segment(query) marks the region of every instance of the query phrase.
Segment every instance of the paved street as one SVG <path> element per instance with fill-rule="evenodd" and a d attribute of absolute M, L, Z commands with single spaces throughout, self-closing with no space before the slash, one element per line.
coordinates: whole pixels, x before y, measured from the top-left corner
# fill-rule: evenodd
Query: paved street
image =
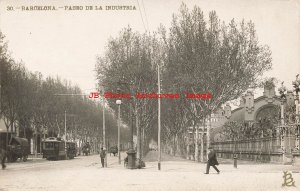
<path fill-rule="evenodd" d="M 47 190 L 51 191 L 64 190 L 69 191 L 86 190 L 141 190 L 145 191 L 164 190 L 176 191 L 211 190 L 244 190 L 297 190 L 297 188 L 287 187 L 281 187 L 283 180 L 283 171 L 287 170 L 291 172 L 297 187 L 300 188 L 300 167 L 294 166 L 267 164 L 252 164 L 241 162 L 237 169 L 234 169 L 230 161 L 222 161 L 219 167 L 222 173 L 218 175 L 212 168 L 210 176 L 202 173 L 205 171 L 205 164 L 195 163 L 191 161 L 179 160 L 175 158 L 163 156 L 163 159 L 168 160 L 162 163 L 162 171 L 157 171 L 157 162 L 146 162 L 146 168 L 141 170 L 129 170 L 124 168 L 123 164 L 118 166 L 117 157 L 108 157 L 109 161 L 109 168 L 101 168 L 99 157 L 97 154 L 92 156 L 80 156 L 73 160 L 51 161 L 47 161 L 43 159 L 33 159 L 27 162 L 8 163 L 8 169 L 0 171 L 0 191 L 41 190 Z M 147 161 L 152 161 L 150 157 Z"/>

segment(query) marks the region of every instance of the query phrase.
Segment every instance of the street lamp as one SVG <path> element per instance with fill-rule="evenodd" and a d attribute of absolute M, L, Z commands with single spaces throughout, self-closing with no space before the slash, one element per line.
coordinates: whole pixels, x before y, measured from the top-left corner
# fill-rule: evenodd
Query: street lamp
<path fill-rule="evenodd" d="M 130 169 L 135 169 L 136 167 L 135 163 L 136 159 L 136 153 L 134 149 L 133 135 L 133 131 L 132 114 L 132 104 L 131 106 L 132 102 L 131 103 L 132 99 L 132 98 L 130 98 L 130 116 L 129 121 L 131 128 L 130 149 L 127 151 L 128 159 L 128 163 L 127 168 Z"/>
<path fill-rule="evenodd" d="M 134 101 L 134 97 L 130 97 L 130 101 L 129 105 L 130 109 L 130 121 L 131 133 L 130 148 L 127 152 L 128 158 L 128 163 L 127 168 L 130 169 L 135 169 L 136 167 L 135 160 L 136 162 L 136 151 L 134 150 L 133 131 L 132 112 L 132 102 Z M 129 90 L 130 94 L 132 94 L 130 87 L 130 85 L 134 85 L 131 83 L 126 82 L 129 80 L 125 80 L 124 82 L 119 81 L 118 84 L 119 86 L 124 85 L 125 85 L 126 89 Z M 105 121 L 104 123 L 105 117 L 103 113 L 103 138 L 104 142 L 106 142 L 105 139 Z M 117 88 L 117 93 L 119 94 L 121 90 L 120 88 Z M 121 100 L 117 100 L 116 104 L 121 104 Z M 120 146 L 118 143 L 118 150 L 120 150 Z M 102 86 L 107 86 L 104 84 L 102 84 Z M 105 161 L 106 165 L 107 165 L 106 159 Z M 104 99 L 103 101 L 103 106 L 104 104 Z M 119 113 L 120 111 L 120 106 L 119 108 Z M 124 75 L 123 78 L 124 80 Z M 104 114 L 104 109 L 103 112 Z M 119 128 L 119 123 L 118 126 Z M 120 134 L 119 132 L 118 134 Z M 120 142 L 119 140 L 118 142 Z"/>
<path fill-rule="evenodd" d="M 120 148 L 120 110 L 121 100 L 116 100 L 116 104 L 118 105 L 118 147 L 117 145 L 118 149 L 118 163 L 121 164 Z"/>
<path fill-rule="evenodd" d="M 129 169 L 136 169 L 136 153 L 138 153 L 134 150 L 133 131 L 132 113 L 133 108 L 132 107 L 133 101 L 134 103 L 134 98 L 133 96 L 130 96 L 129 105 L 129 122 L 131 130 L 130 141 L 130 147 L 126 153 L 127 153 L 128 160 L 127 167 Z M 126 80 L 124 76 L 122 78 L 123 82 L 119 81 L 118 84 L 119 86 L 124 85 L 126 88 L 130 93 L 130 95 L 132 95 L 133 94 L 130 87 L 133 85 L 131 80 Z M 119 88 L 118 87 L 117 92 L 120 93 L 121 88 Z"/>

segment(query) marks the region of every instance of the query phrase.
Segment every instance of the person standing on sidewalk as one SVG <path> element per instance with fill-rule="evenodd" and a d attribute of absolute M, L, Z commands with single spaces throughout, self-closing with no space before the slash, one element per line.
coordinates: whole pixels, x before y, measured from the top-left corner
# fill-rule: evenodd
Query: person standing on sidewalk
<path fill-rule="evenodd" d="M 104 148 L 101 148 L 100 155 L 101 160 L 102 168 L 104 168 L 104 162 L 106 154 L 106 152 L 102 149 Z"/>
<path fill-rule="evenodd" d="M 214 165 L 219 165 L 218 160 L 217 162 L 216 154 L 212 147 L 209 147 L 208 149 L 209 151 L 208 156 L 208 160 L 206 169 L 206 173 L 203 174 L 209 174 L 209 171 L 211 165 L 217 172 L 218 174 L 220 173 L 219 169 Z"/>

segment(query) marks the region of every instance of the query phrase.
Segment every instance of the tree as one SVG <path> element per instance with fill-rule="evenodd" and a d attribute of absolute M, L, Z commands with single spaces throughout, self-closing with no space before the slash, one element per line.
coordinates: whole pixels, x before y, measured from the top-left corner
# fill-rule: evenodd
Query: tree
<path fill-rule="evenodd" d="M 193 10 L 189 11 L 186 5 L 182 4 L 180 8 L 180 13 L 173 16 L 169 35 L 165 35 L 166 51 L 167 56 L 165 60 L 167 80 L 172 84 L 171 88 L 175 87 L 182 92 L 197 93 L 208 93 L 212 94 L 212 99 L 186 99 L 186 108 L 189 112 L 196 126 L 206 119 L 224 103 L 237 98 L 250 87 L 256 87 L 260 78 L 264 72 L 271 68 L 271 52 L 267 46 L 260 45 L 255 30 L 254 25 L 251 21 L 246 23 L 244 20 L 238 24 L 233 20 L 227 25 L 219 19 L 215 11 L 210 11 L 208 21 L 205 21 L 203 13 L 199 7 L 195 6 Z M 198 149 L 196 147 L 196 158 Z"/>
<path fill-rule="evenodd" d="M 48 77 L 44 78 L 41 73 L 37 72 L 33 73 L 27 70 L 24 63 L 18 63 L 13 60 L 7 52 L 7 45 L 4 40 L 4 36 L 0 31 L 0 110 L 0 117 L 4 119 L 7 127 L 7 132 L 11 132 L 16 133 L 21 132 L 19 136 L 29 138 L 34 137 L 37 144 L 37 138 L 41 138 L 41 134 L 46 130 L 48 131 L 48 136 L 61 136 L 66 133 L 64 130 L 64 111 L 67 111 L 67 137 L 69 138 L 93 141 L 95 145 L 99 144 L 102 136 L 102 131 L 100 127 L 102 123 L 102 108 L 98 103 L 79 96 L 57 96 L 57 94 L 82 94 L 80 88 L 72 85 L 70 81 L 62 80 L 58 77 Z M 116 131 L 116 120 L 111 112 L 106 112 L 106 124 L 108 131 L 108 139 L 113 139 Z M 38 145 L 35 144 L 35 151 Z"/>
<path fill-rule="evenodd" d="M 99 56 L 97 62 L 96 69 L 99 87 L 104 86 L 104 92 L 116 92 L 117 87 L 121 88 L 121 93 L 129 93 L 134 97 L 131 99 L 122 99 L 122 120 L 129 125 L 131 117 L 127 115 L 130 111 L 129 104 L 132 104 L 132 108 L 134 109 L 135 123 L 138 139 L 138 158 L 142 158 L 141 151 L 141 132 L 143 131 L 142 127 L 149 129 L 151 124 L 154 122 L 153 118 L 156 105 L 155 106 L 156 101 L 149 99 L 136 99 L 135 94 L 139 92 L 142 93 L 157 92 L 156 81 L 157 83 L 156 67 L 159 61 L 157 55 L 159 55 L 159 41 L 155 35 L 150 35 L 133 32 L 131 28 L 129 27 L 120 32 L 119 36 L 115 38 L 111 38 L 108 43 L 106 52 L 103 57 Z M 107 101 L 112 109 L 117 113 L 117 108 L 115 103 L 115 99 L 108 99 Z"/>

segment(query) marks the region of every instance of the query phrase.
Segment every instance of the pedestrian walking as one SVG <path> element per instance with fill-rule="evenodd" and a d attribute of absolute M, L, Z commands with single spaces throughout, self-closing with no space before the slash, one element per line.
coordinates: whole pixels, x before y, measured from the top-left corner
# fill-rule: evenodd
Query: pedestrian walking
<path fill-rule="evenodd" d="M 220 164 L 218 162 L 216 156 L 216 154 L 212 147 L 209 147 L 208 149 L 209 151 L 208 156 L 208 160 L 206 169 L 206 173 L 203 174 L 209 174 L 209 171 L 211 165 L 215 170 L 216 170 L 218 174 L 220 173 L 219 169 L 215 166 Z"/>
<path fill-rule="evenodd" d="M 104 148 L 101 148 L 100 155 L 101 160 L 102 168 L 104 168 L 104 162 L 106 154 L 105 150 L 102 149 Z"/>
<path fill-rule="evenodd" d="M 0 148 L 0 159 L 3 171 L 6 167 L 5 163 L 6 157 L 6 151 L 4 149 Z"/>

